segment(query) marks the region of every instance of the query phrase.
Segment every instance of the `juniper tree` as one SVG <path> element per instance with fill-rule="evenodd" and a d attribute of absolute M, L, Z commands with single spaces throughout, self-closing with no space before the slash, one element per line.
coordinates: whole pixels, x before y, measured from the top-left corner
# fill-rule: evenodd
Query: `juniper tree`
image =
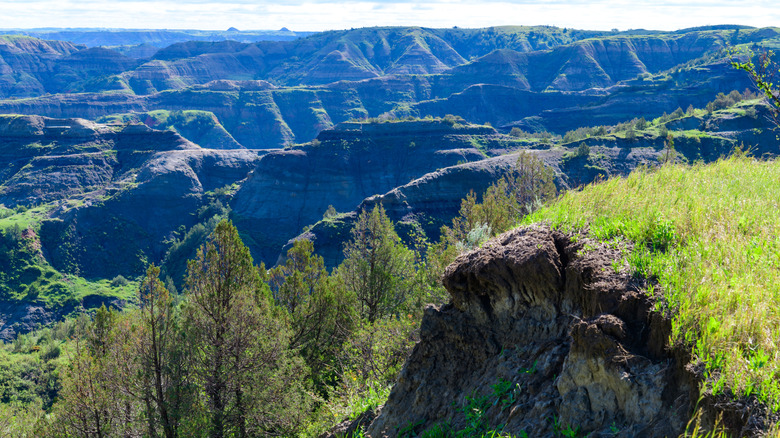
<path fill-rule="evenodd" d="M 288 357 L 288 329 L 283 323 L 248 249 L 241 240 L 235 227 L 229 221 L 222 221 L 198 252 L 196 258 L 188 263 L 186 285 L 189 296 L 185 311 L 185 324 L 191 347 L 191 356 L 195 372 L 205 393 L 210 437 L 273 435 L 286 432 L 299 417 L 292 408 L 305 413 L 305 405 L 300 398 L 298 375 L 302 373 Z"/>
<path fill-rule="evenodd" d="M 141 304 L 138 317 L 140 321 L 136 351 L 139 364 L 143 398 L 148 400 L 150 406 L 147 413 L 150 434 L 155 434 L 158 424 L 166 438 L 173 438 L 179 436 L 179 427 L 183 416 L 188 413 L 186 407 L 189 396 L 189 366 L 182 343 L 182 338 L 178 322 L 178 316 L 171 296 L 159 278 L 160 268 L 151 264 L 147 270 L 139 291 Z"/>
<path fill-rule="evenodd" d="M 402 308 L 413 291 L 414 263 L 414 253 L 404 246 L 387 216 L 383 207 L 379 205 L 374 207 L 371 211 L 365 210 L 361 212 L 351 233 L 352 239 L 344 246 L 345 261 L 339 266 L 338 271 L 348 291 L 355 295 L 361 316 L 372 323 L 382 317 L 396 313 Z"/>
<path fill-rule="evenodd" d="M 317 389 L 324 394 L 327 385 L 330 380 L 334 361 L 345 339 L 352 332 L 354 308 L 354 296 L 347 293 L 343 284 L 336 276 L 329 276 L 321 256 L 313 254 L 314 248 L 311 241 L 303 239 L 295 242 L 288 251 L 285 262 L 271 270 L 269 284 L 276 303 L 287 311 L 290 320 L 291 328 L 290 348 L 300 352 L 310 369 L 310 376 Z"/>

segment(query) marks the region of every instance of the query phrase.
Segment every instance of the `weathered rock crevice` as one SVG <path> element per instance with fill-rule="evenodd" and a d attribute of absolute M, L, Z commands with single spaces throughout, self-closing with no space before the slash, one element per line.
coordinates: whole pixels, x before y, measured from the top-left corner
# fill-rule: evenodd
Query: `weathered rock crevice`
<path fill-rule="evenodd" d="M 668 316 L 654 310 L 655 298 L 647 294 L 642 283 L 612 267 L 612 262 L 620 258 L 620 250 L 585 239 L 577 240 L 544 226 L 534 226 L 506 232 L 477 250 L 462 255 L 447 269 L 443 281 L 452 298 L 450 304 L 425 309 L 420 338 L 382 410 L 366 430 L 371 437 L 397 436 L 401 429 L 413 426 L 416 434 L 441 424 L 458 431 L 468 426 L 462 409 L 475 397 L 487 396 L 491 404 L 483 413 L 489 427 L 519 436 L 521 430 L 534 437 L 551 437 L 563 431 L 579 429 L 579 436 L 678 436 L 686 427 L 698 398 L 698 381 L 694 373 L 686 370 L 687 356 L 667 348 L 671 325 Z M 511 383 L 511 391 L 497 394 L 496 383 Z"/>

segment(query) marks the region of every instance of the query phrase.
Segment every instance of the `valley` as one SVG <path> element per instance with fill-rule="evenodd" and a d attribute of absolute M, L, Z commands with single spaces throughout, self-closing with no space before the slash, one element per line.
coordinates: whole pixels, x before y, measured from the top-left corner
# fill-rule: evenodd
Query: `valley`
<path fill-rule="evenodd" d="M 691 372 L 681 346 L 665 351 L 654 336 L 689 343 L 670 313 L 641 319 L 628 313 L 657 311 L 655 303 L 630 295 L 654 287 L 672 289 L 675 280 L 657 266 L 633 277 L 619 263 L 633 268 L 644 240 L 630 233 L 629 218 L 604 232 L 600 226 L 553 214 L 569 197 L 587 197 L 605 181 L 626 185 L 646 174 L 680 175 L 750 156 L 773 161 L 780 151 L 774 119 L 777 109 L 756 90 L 750 76 L 731 63 L 780 44 L 780 29 L 722 25 L 673 31 L 591 31 L 542 26 L 503 26 L 479 29 L 380 27 L 321 32 L 32 30 L 0 35 L 0 339 L 8 344 L 0 359 L 21 370 L 28 359 L 46 362 L 46 371 L 0 394 L 3 404 L 19 396 L 42 412 L 55 407 L 57 394 L 78 399 L 75 387 L 63 386 L 54 370 L 81 352 L 67 337 L 84 335 L 106 309 L 125 309 L 113 329 L 118 343 L 143 309 L 138 290 L 160 284 L 171 294 L 171 306 L 191 306 L 193 260 L 201 260 L 218 231 L 237 238 L 256 266 L 255 304 L 267 301 L 283 310 L 264 314 L 262 329 L 277 333 L 293 354 L 275 359 L 290 392 L 299 386 L 317 397 L 297 405 L 279 405 L 285 421 L 253 432 L 257 435 L 302 433 L 304 423 L 322 433 L 343 420 L 318 409 L 328 400 L 347 404 L 374 391 L 387 411 L 351 410 L 342 426 L 353 431 L 361 424 L 374 436 L 399 434 L 399 421 L 410 421 L 409 437 L 439 427 L 467 428 L 457 404 L 469 403 L 464 391 L 479 391 L 507 377 L 505 367 L 537 367 L 521 355 L 539 357 L 542 375 L 520 377 L 550 405 L 514 410 L 506 432 L 558 436 L 563 426 L 531 421 L 536 414 L 576 422 L 590 432 L 609 433 L 608 420 L 624 426 L 615 436 L 640 436 L 648 430 L 671 435 L 688 427 L 699 385 L 711 385 L 705 415 L 716 416 L 719 393 L 712 386 L 724 379 L 739 403 L 751 404 L 745 384 L 775 391 L 762 364 L 741 381 L 717 377 L 711 369 L 736 369 L 739 358 L 719 345 L 696 345 L 701 371 Z M 647 392 L 660 407 L 651 412 L 622 398 L 617 407 L 599 398 L 585 409 L 578 386 L 587 386 L 575 361 L 614 362 L 615 355 L 586 349 L 586 331 L 600 342 L 615 329 L 601 318 L 618 318 L 641 343 L 620 338 L 608 347 L 630 351 L 644 367 L 637 375 L 650 376 L 667 360 L 676 389 L 653 377 L 620 393 L 635 398 Z M 538 261 L 495 267 L 504 262 L 479 245 L 521 223 L 531 227 L 528 217 L 538 217 L 548 228 L 509 232 L 513 235 L 532 234 L 545 248 L 536 255 L 580 279 L 576 288 L 559 272 L 547 275 L 568 288 L 563 301 L 546 295 L 545 286 L 529 283 L 521 300 L 501 282 Z M 352 290 L 361 242 L 356 231 L 369 222 L 386 233 L 388 249 L 400 262 L 393 285 L 398 303 L 374 302 Z M 418 381 L 447 374 L 473 376 L 486 372 L 481 381 L 448 389 L 451 400 L 438 399 Z M 774 395 L 762 395 L 749 417 L 766 431 L 777 419 Z M 520 186 L 505 188 L 531 174 L 557 195 L 519 201 Z M 591 297 L 592 288 L 604 287 L 584 263 L 616 271 L 600 281 L 620 283 L 620 297 Z M 367 347 L 394 359 L 379 376 L 358 367 Z M 590 226 L 610 236 L 583 235 L 599 252 L 590 259 L 576 234 Z M 421 365 L 431 358 L 465 361 L 440 373 Z M 319 337 L 306 338 L 313 315 L 328 315 Z M 460 253 L 493 260 L 489 270 L 473 259 L 447 267 Z M 285 295 L 309 284 L 317 303 Z M 429 420 L 417 397 L 426 397 L 439 410 Z M 496 293 L 482 298 L 468 291 L 472 282 Z M 464 342 L 449 328 L 472 325 Z M 503 357 L 503 343 L 529 344 Z M 754 426 L 743 419 L 726 427 L 743 432 Z M 504 414 L 485 407 L 494 428 Z M 555 348 L 539 344 L 522 330 L 556 344 Z M 692 333 L 708 323 L 683 320 Z M 605 370 L 598 385 L 620 380 Z M 429 340 L 437 336 L 456 346 L 444 348 Z M 508 252 L 525 245 L 502 238 Z M 351 345 L 350 356 L 337 352 L 339 342 Z M 565 403 L 559 396 L 573 391 L 578 401 Z M 509 327 L 513 321 L 528 317 L 526 328 Z M 687 414 L 661 426 L 674 410 Z M 509 310 L 499 300 L 506 296 L 518 303 Z M 491 321 L 507 329 L 497 334 L 486 326 Z M 160 267 L 157 280 L 150 279 L 149 265 Z M 375 333 L 394 339 L 379 346 Z M 203 425 L 183 423 L 192 434 Z M 125 388 L 135 410 L 144 410 Z M 404 383 L 389 389 L 400 372 Z M 610 307 L 599 317 L 595 305 Z M 653 182 L 652 190 L 662 191 L 663 182 Z M 536 216 L 525 216 L 552 202 Z M 613 305 L 620 298 L 630 309 Z"/>

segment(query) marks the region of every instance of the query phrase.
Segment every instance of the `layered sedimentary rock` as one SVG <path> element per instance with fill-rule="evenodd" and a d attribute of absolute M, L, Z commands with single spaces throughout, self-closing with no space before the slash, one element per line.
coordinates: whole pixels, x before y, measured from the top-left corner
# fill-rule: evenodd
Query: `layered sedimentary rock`
<path fill-rule="evenodd" d="M 447 270 L 443 281 L 452 298 L 448 305 L 427 308 L 421 325 L 420 342 L 416 345 L 383 409 L 367 429 L 371 437 L 395 436 L 398 430 L 412 423 L 418 432 L 445 423 L 455 431 L 469 426 L 463 408 L 472 399 L 485 396 L 490 400 L 484 413 L 489 425 L 516 436 L 525 431 L 529 436 L 550 437 L 568 429 L 595 436 L 677 436 L 685 427 L 699 391 L 693 375 L 685 370 L 685 357 L 666 351 L 670 321 L 652 308 L 656 300 L 626 273 L 618 273 L 610 264 L 620 256 L 619 251 L 584 239 L 578 240 L 539 225 L 507 232 L 476 250 L 460 256 Z M 509 382 L 510 391 L 496 395 L 495 384 Z"/>
<path fill-rule="evenodd" d="M 491 127 L 477 126 L 456 126 L 439 121 L 420 121 L 404 123 L 345 123 L 333 130 L 323 131 L 314 144 L 270 153 L 262 158 L 252 174 L 235 197 L 233 204 L 234 219 L 238 227 L 249 237 L 248 244 L 257 258 L 268 263 L 275 262 L 282 247 L 288 240 L 299 234 L 303 227 L 319 220 L 331 204 L 338 211 L 352 211 L 365 197 L 383 193 L 435 170 L 465 162 L 482 160 L 492 148 L 502 146 L 501 137 Z M 481 141 L 485 151 L 476 150 L 474 141 Z"/>

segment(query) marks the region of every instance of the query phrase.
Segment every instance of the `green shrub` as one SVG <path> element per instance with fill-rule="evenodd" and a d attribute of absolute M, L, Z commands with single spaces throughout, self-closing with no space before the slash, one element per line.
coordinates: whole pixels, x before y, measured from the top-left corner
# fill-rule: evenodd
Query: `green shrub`
<path fill-rule="evenodd" d="M 588 157 L 590 154 L 590 147 L 582 141 L 576 151 L 576 156 L 579 157 Z"/>
<path fill-rule="evenodd" d="M 128 281 L 125 277 L 121 275 L 117 275 L 111 280 L 110 285 L 113 287 L 122 287 L 127 286 L 128 282 Z"/>

